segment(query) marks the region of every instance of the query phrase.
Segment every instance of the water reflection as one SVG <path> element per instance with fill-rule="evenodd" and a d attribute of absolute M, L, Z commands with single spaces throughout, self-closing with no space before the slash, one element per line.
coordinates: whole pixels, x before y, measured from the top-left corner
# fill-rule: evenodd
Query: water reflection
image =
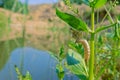
<path fill-rule="evenodd" d="M 22 41 L 24 39 L 20 38 L 19 38 L 17 39 L 6 41 L 1 41 L 0 44 L 0 70 L 3 68 L 9 57 L 11 52 L 12 51 L 17 47 L 21 47 L 23 45 L 19 43 L 22 43 Z"/>
<path fill-rule="evenodd" d="M 8 51 L 12 53 L 8 54 L 4 54 L 7 50 L 3 50 L 2 58 L 0 55 L 0 61 L 1 65 L 0 63 L 1 68 L 0 73 L 0 80 L 17 80 L 17 76 L 14 68 L 14 65 L 17 65 L 20 69 L 20 71 L 21 69 L 23 74 L 25 74 L 27 70 L 28 71 L 31 73 L 33 80 L 58 80 L 57 75 L 55 71 L 55 66 L 57 62 L 50 56 L 47 52 L 38 50 L 33 48 L 28 47 L 22 48 L 17 48 L 14 50 L 12 50 L 16 47 L 12 47 L 12 45 L 11 46 L 11 49 L 9 50 Z M 65 80 L 79 80 L 78 78 L 72 75 L 66 75 L 64 79 Z M 4 49 L 6 48 L 2 47 L 0 47 Z M 2 42 L 1 44 L 3 44 Z M 10 44 L 14 44 L 12 43 Z"/>

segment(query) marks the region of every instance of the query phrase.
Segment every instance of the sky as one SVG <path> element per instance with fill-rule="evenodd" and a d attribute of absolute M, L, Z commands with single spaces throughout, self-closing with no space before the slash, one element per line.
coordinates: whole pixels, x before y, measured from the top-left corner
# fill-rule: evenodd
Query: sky
<path fill-rule="evenodd" d="M 28 4 L 39 4 L 50 3 L 54 3 L 58 1 L 59 0 L 28 0 Z M 25 2 L 25 0 L 20 0 L 21 2 Z"/>

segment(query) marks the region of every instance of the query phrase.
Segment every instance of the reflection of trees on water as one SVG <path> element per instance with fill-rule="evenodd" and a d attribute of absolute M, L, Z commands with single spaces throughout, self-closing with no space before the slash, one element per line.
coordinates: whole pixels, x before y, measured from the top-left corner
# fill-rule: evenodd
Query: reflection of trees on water
<path fill-rule="evenodd" d="M 12 40 L 6 41 L 4 41 L 0 42 L 0 70 L 2 70 L 2 69 L 8 60 L 10 56 L 10 54 L 15 48 L 23 46 L 20 44 L 22 43 L 22 39 L 21 38 L 19 39 Z"/>

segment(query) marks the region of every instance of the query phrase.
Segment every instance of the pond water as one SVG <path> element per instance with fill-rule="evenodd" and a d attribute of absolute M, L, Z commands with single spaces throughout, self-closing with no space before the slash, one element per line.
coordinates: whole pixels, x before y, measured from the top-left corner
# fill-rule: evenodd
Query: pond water
<path fill-rule="evenodd" d="M 15 48 L 18 47 L 18 46 L 13 44 L 15 44 L 16 44 L 16 41 L 11 41 L 9 42 L 1 42 L 0 45 L 1 43 L 0 49 L 2 52 L 0 54 L 0 80 L 17 80 L 17 75 L 15 71 L 14 65 L 17 65 L 18 67 L 22 72 L 24 74 L 27 72 L 25 71 L 29 71 L 32 76 L 33 80 L 58 80 L 55 68 L 55 66 L 57 63 L 58 62 L 45 51 L 41 51 L 30 47 L 27 47 L 21 48 L 19 44 L 19 47 L 20 48 Z M 77 77 L 71 74 L 66 74 L 65 78 L 63 79 L 66 80 L 80 80 Z M 16 40 L 20 42 L 22 40 Z M 9 50 L 7 50 L 9 45 L 9 48 L 10 46 Z M 13 45 L 15 46 L 13 48 Z"/>

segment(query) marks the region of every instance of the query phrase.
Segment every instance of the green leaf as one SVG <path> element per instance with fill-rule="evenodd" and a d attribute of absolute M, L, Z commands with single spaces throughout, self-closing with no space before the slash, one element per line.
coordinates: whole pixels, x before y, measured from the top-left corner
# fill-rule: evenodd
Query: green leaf
<path fill-rule="evenodd" d="M 24 77 L 17 66 L 15 64 L 14 68 L 15 66 L 15 70 L 17 74 L 18 80 L 32 80 L 32 78 L 29 72 L 27 71 L 26 75 Z"/>
<path fill-rule="evenodd" d="M 80 79 L 81 80 L 88 80 L 85 75 L 77 75 Z"/>
<path fill-rule="evenodd" d="M 68 66 L 67 67 L 71 72 L 80 78 L 80 80 L 87 80 L 88 78 L 88 73 L 84 60 L 79 53 L 76 52 L 71 49 L 69 49 L 68 54 L 66 58 Z"/>
<path fill-rule="evenodd" d="M 100 44 L 100 45 L 103 44 L 103 37 L 100 35 L 99 34 L 98 41 Z"/>
<path fill-rule="evenodd" d="M 26 75 L 23 80 L 32 80 L 31 74 L 27 71 Z"/>
<path fill-rule="evenodd" d="M 84 55 L 84 47 L 83 49 L 82 44 L 79 44 L 72 41 L 71 40 L 68 44 L 69 48 L 73 49 L 74 50 L 79 53 L 83 58 Z"/>
<path fill-rule="evenodd" d="M 99 8 L 105 5 L 107 1 L 108 0 L 97 0 L 97 1 L 94 7 L 97 8 Z"/>
<path fill-rule="evenodd" d="M 65 75 L 65 72 L 63 66 L 61 64 L 57 64 L 56 67 L 56 72 L 58 76 L 59 79 L 63 79 Z"/>
<path fill-rule="evenodd" d="M 60 49 L 59 56 L 61 57 L 63 55 L 64 51 L 64 47 L 62 46 Z"/>
<path fill-rule="evenodd" d="M 80 63 L 78 59 L 77 61 L 73 56 L 67 55 L 67 64 L 70 65 L 75 65 Z"/>
<path fill-rule="evenodd" d="M 115 28 L 114 31 L 114 35 L 113 39 L 115 40 L 119 40 L 120 39 L 119 28 L 119 24 L 116 24 L 114 28 Z"/>
<path fill-rule="evenodd" d="M 104 30 L 111 28 L 109 27 L 113 27 L 117 24 L 115 23 L 107 26 L 98 27 L 95 31 L 95 33 L 97 33 Z"/>
<path fill-rule="evenodd" d="M 60 49 L 58 58 L 60 62 L 66 57 L 66 55 L 64 51 L 64 47 L 62 46 Z"/>
<path fill-rule="evenodd" d="M 89 29 L 86 24 L 86 23 L 81 20 L 82 19 L 77 18 L 74 16 L 70 14 L 61 12 L 60 10 L 56 9 L 56 15 L 61 19 L 71 26 L 73 28 L 80 31 L 84 31 L 88 32 L 89 30 Z"/>

